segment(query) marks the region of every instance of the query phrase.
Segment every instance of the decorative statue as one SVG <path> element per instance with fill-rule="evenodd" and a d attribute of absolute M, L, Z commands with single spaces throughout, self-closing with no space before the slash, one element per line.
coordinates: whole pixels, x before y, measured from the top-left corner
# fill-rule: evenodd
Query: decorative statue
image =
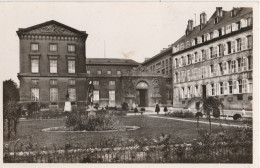
<path fill-rule="evenodd" d="M 88 91 L 88 101 L 92 107 L 93 104 L 93 96 L 94 86 L 93 81 L 91 81 L 89 82 Z"/>
<path fill-rule="evenodd" d="M 71 107 L 71 103 L 69 98 L 69 94 L 67 90 L 65 105 L 64 108 L 64 112 L 71 112 L 72 108 Z"/>

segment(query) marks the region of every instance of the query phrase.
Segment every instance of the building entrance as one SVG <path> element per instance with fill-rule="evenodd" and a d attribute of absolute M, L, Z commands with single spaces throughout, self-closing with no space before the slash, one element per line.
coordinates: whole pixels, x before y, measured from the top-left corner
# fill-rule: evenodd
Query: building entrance
<path fill-rule="evenodd" d="M 141 89 L 137 90 L 139 94 L 138 93 L 139 105 L 138 103 L 139 107 L 144 107 L 148 106 L 147 99 L 147 89 Z"/>
<path fill-rule="evenodd" d="M 143 82 L 139 82 L 136 87 L 137 91 L 137 102 L 139 107 L 147 107 L 148 105 L 147 90 L 148 92 L 148 85 L 147 83 L 142 81 Z"/>

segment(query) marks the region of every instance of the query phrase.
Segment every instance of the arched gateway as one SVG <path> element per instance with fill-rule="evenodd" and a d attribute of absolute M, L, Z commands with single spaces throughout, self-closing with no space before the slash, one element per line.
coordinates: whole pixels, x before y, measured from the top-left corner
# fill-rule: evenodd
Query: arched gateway
<path fill-rule="evenodd" d="M 147 99 L 148 93 L 148 84 L 146 82 L 142 81 L 140 82 L 136 85 L 137 95 L 137 102 L 140 108 L 141 107 L 147 107 L 148 105 L 148 97 Z"/>

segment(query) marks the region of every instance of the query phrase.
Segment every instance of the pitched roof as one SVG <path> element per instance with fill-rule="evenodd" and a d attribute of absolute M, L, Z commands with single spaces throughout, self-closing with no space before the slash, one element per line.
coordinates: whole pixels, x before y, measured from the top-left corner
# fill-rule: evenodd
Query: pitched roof
<path fill-rule="evenodd" d="M 138 66 L 141 64 L 131 59 L 125 59 L 109 58 L 87 58 L 86 61 L 86 65 L 116 65 L 133 66 Z"/>
<path fill-rule="evenodd" d="M 142 65 L 144 65 L 150 62 L 159 58 L 164 55 L 172 52 L 172 45 L 169 46 L 169 47 L 161 51 L 161 52 L 150 58 L 149 58 L 142 63 Z"/>
<path fill-rule="evenodd" d="M 230 23 L 233 23 L 239 21 L 242 17 L 242 16 L 251 12 L 252 12 L 252 8 L 249 8 L 241 7 L 235 17 L 231 17 L 231 12 L 233 11 L 223 11 L 223 17 L 219 18 L 219 20 L 217 24 L 214 23 L 214 20 L 216 16 L 216 11 L 215 11 L 207 22 L 207 24 L 202 28 L 204 29 L 200 30 L 200 25 L 194 27 L 193 31 L 188 35 L 186 37 L 185 35 L 183 36 L 172 45 L 174 46 L 186 42 L 186 40 L 190 40 L 197 37 L 202 35 L 206 33 L 209 33 L 214 30 L 218 30 L 218 29 L 223 27 Z"/>
<path fill-rule="evenodd" d="M 52 20 L 39 24 L 26 28 L 19 28 L 19 30 L 17 32 L 18 36 L 19 35 L 23 33 L 26 33 L 39 28 L 50 25 L 57 25 L 66 29 L 77 34 L 82 35 L 82 36 L 87 38 L 88 34 L 87 35 L 86 31 L 81 31 L 74 28 L 73 28 L 61 23 L 54 20 Z"/>

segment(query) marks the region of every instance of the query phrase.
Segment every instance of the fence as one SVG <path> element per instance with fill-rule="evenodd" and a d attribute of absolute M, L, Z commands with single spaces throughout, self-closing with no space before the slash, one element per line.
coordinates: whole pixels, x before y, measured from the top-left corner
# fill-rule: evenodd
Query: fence
<path fill-rule="evenodd" d="M 7 163 L 252 163 L 252 143 L 247 144 L 245 143 L 238 145 L 233 145 L 221 143 L 216 144 L 206 145 L 199 144 L 195 145 L 187 145 L 183 144 L 175 145 L 147 146 L 142 147 L 138 146 L 125 147 L 107 148 L 95 148 L 81 149 L 59 150 L 45 151 L 23 152 L 15 152 L 17 153 L 5 152 L 4 155 L 4 162 Z"/>

